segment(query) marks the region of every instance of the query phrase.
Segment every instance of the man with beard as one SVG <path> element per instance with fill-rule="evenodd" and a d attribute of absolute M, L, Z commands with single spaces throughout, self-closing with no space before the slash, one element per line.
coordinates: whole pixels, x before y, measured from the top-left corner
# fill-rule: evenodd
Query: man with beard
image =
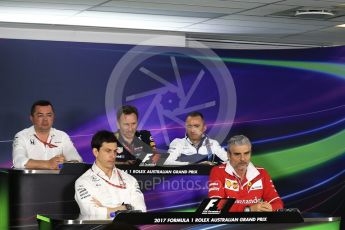
<path fill-rule="evenodd" d="M 137 210 L 145 212 L 146 208 L 144 197 L 140 189 L 137 181 L 134 177 L 119 169 L 115 166 L 117 151 L 117 140 L 113 133 L 108 131 L 103 130 L 98 132 L 92 137 L 91 146 L 95 161 L 91 168 L 76 180 L 75 185 L 75 197 L 80 209 L 80 219 L 109 219 L 113 217 L 117 211 L 131 210 Z"/>
<path fill-rule="evenodd" d="M 118 109 L 117 114 L 117 124 L 118 130 L 115 134 L 119 142 L 117 153 L 116 163 L 119 164 L 138 165 L 145 159 L 144 163 L 151 166 L 156 164 L 159 158 L 159 154 L 158 154 L 156 149 L 156 145 L 151 134 L 149 130 L 137 130 L 138 124 L 138 111 L 136 107 L 129 105 L 125 105 Z"/>
<path fill-rule="evenodd" d="M 236 201 L 229 211 L 236 212 L 268 212 L 277 210 L 283 208 L 283 203 L 277 192 L 267 171 L 263 168 L 254 166 L 251 162 L 251 158 L 252 146 L 250 140 L 246 137 L 242 135 L 238 135 L 231 138 L 228 142 L 228 154 L 229 162 L 223 164 L 219 166 L 214 167 L 211 171 L 209 179 L 209 192 L 208 196 L 211 198 L 236 198 Z"/>

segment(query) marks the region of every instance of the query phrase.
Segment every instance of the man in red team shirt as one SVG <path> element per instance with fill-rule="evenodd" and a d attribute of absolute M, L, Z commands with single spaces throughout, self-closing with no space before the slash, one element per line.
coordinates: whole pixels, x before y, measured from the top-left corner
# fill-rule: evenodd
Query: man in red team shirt
<path fill-rule="evenodd" d="M 269 175 L 265 169 L 259 167 L 255 167 L 251 162 L 251 150 L 252 146 L 250 140 L 243 135 L 238 135 L 231 138 L 228 142 L 228 154 L 229 162 L 223 164 L 219 166 L 215 166 L 211 171 L 209 181 L 209 198 L 236 198 L 236 201 L 229 211 L 234 212 L 268 212 L 283 208 L 283 203 L 276 190 Z"/>

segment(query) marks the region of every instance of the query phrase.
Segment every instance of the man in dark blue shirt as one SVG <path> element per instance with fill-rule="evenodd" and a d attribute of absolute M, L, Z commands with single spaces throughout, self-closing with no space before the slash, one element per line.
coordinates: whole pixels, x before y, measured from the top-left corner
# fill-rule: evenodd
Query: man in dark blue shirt
<path fill-rule="evenodd" d="M 153 165 L 159 160 L 159 155 L 156 149 L 156 145 L 151 135 L 150 131 L 144 130 L 137 130 L 138 124 L 138 111 L 136 107 L 128 105 L 125 105 L 118 109 L 117 114 L 117 124 L 118 130 L 115 134 L 119 141 L 118 152 L 116 160 L 117 164 L 121 164 L 138 165 L 145 159 L 145 164 Z"/>

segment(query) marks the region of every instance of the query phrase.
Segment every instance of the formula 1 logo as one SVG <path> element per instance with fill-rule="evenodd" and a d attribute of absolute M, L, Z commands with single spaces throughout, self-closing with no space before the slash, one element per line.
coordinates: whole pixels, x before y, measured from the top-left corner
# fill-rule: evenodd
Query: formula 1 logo
<path fill-rule="evenodd" d="M 153 158 L 154 154 L 152 153 L 146 153 L 144 157 L 140 157 L 142 158 L 142 161 L 139 166 L 156 166 L 156 163 L 154 163 Z"/>
<path fill-rule="evenodd" d="M 200 214 L 218 214 L 227 213 L 228 211 L 235 201 L 235 199 L 233 198 L 211 198 L 203 200 L 196 212 Z"/>

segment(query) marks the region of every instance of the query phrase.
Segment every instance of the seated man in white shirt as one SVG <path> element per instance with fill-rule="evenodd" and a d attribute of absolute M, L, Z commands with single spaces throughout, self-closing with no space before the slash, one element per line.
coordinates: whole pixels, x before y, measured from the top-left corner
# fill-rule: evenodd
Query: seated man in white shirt
<path fill-rule="evenodd" d="M 212 164 L 216 163 L 219 159 L 222 161 L 227 161 L 227 154 L 225 150 L 221 147 L 217 141 L 210 138 L 205 134 L 207 127 L 206 127 L 203 115 L 199 112 L 192 112 L 187 115 L 186 122 L 186 136 L 183 138 L 176 138 L 170 143 L 168 153 L 170 154 L 164 164 L 167 165 L 186 165 L 194 163 L 201 163 Z"/>
<path fill-rule="evenodd" d="M 52 105 L 49 101 L 41 100 L 36 102 L 32 105 L 30 119 L 34 125 L 17 133 L 14 138 L 12 155 L 13 157 L 13 167 L 21 169 L 25 168 L 28 169 L 58 169 L 59 164 L 61 164 L 66 161 L 75 162 L 82 162 L 82 159 L 68 136 L 65 132 L 52 128 L 54 120 L 54 110 Z"/>
<path fill-rule="evenodd" d="M 96 159 L 92 167 L 76 180 L 75 185 L 75 197 L 80 209 L 80 219 L 108 219 L 114 216 L 115 212 L 123 210 L 139 210 L 145 212 L 146 208 L 144 197 L 140 189 L 137 181 L 134 177 L 115 167 L 115 163 L 117 152 L 117 139 L 112 132 L 106 131 L 98 131 L 93 137 L 91 143 L 92 151 Z"/>

